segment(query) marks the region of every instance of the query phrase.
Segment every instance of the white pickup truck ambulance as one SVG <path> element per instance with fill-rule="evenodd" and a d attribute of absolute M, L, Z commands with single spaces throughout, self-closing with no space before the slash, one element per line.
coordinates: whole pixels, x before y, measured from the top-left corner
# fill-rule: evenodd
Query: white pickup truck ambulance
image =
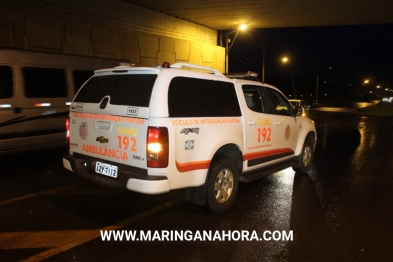
<path fill-rule="evenodd" d="M 133 67 L 116 67 L 111 69 L 97 70 L 92 78 L 85 83 L 76 95 L 70 107 L 70 113 L 66 123 L 69 152 L 63 156 L 63 164 L 65 168 L 93 182 L 147 194 L 155 194 L 164 193 L 174 189 L 186 188 L 186 199 L 196 204 L 205 206 L 216 214 L 225 210 L 234 202 L 239 181 L 248 182 L 291 166 L 298 172 L 307 172 L 311 165 L 317 137 L 314 122 L 307 117 L 300 117 L 301 110 L 292 106 L 285 96 L 275 87 L 253 81 L 227 78 L 212 68 L 180 63 L 172 64 L 165 63 L 162 67 L 153 68 Z"/>

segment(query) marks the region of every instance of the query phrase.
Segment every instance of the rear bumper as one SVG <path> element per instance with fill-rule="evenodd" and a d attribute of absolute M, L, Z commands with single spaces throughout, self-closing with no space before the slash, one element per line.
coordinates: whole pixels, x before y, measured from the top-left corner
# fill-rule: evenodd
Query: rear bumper
<path fill-rule="evenodd" d="M 103 161 L 104 162 L 118 167 L 118 173 L 117 178 L 108 177 L 95 172 L 95 167 L 97 160 L 102 161 L 99 159 L 78 154 L 72 155 L 68 153 L 63 155 L 63 166 L 67 169 L 73 172 L 91 182 L 102 185 L 106 187 L 117 189 L 126 189 L 137 192 L 148 194 L 155 194 L 164 193 L 169 191 L 169 179 L 165 176 L 152 176 L 147 174 L 147 169 L 132 167 L 122 164 L 116 163 L 109 161 Z"/>

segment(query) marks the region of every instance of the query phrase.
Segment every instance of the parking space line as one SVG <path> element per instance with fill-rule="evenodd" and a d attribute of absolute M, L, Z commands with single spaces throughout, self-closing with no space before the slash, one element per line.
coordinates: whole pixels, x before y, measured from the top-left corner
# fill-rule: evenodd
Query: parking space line
<path fill-rule="evenodd" d="M 40 261 L 51 257 L 92 240 L 100 237 L 100 230 L 116 230 L 167 209 L 185 200 L 184 197 L 179 197 L 175 199 L 152 208 L 144 212 L 135 215 L 113 224 L 99 229 L 89 230 L 70 230 L 50 231 L 30 232 L 31 231 L 24 232 L 10 232 L 0 233 L 0 246 L 2 250 L 9 249 L 36 248 L 49 248 L 49 249 L 25 259 L 21 260 L 26 262 L 33 261 Z"/>
<path fill-rule="evenodd" d="M 70 188 L 76 187 L 82 185 L 87 184 L 87 182 L 79 182 L 81 183 L 77 183 L 61 187 L 51 189 L 44 191 L 39 192 L 18 197 L 1 201 L 0 202 L 0 206 L 16 202 L 27 199 L 39 196 L 48 195 L 49 195 L 60 192 L 66 190 Z"/>

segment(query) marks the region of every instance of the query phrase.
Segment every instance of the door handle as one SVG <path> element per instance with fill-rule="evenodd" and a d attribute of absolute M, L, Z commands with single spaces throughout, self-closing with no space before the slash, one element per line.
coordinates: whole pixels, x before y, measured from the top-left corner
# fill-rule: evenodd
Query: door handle
<path fill-rule="evenodd" d="M 249 121 L 247 124 L 251 126 L 257 125 L 256 124 L 256 122 L 254 121 Z"/>
<path fill-rule="evenodd" d="M 281 126 L 281 122 L 279 121 L 277 122 L 275 122 L 276 127 L 277 126 Z"/>

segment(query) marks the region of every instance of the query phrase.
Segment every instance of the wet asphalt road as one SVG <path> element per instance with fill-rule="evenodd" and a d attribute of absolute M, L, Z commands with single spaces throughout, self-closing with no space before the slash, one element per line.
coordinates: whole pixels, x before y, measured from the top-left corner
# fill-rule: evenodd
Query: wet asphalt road
<path fill-rule="evenodd" d="M 393 261 L 393 164 L 392 160 L 393 148 L 393 118 L 367 118 L 341 113 L 312 111 L 311 116 L 315 121 L 318 133 L 318 140 L 313 166 L 308 175 L 296 174 L 290 168 L 248 184 L 241 184 L 235 203 L 229 210 L 221 214 L 210 214 L 203 209 L 184 201 L 184 189 L 161 195 L 143 195 L 131 192 L 115 192 L 87 183 L 62 168 L 61 155 L 66 149 L 60 148 L 49 151 L 0 157 L 0 261 L 94 261 L 319 261 Z M 159 232 L 174 230 L 181 231 L 193 231 L 231 232 L 244 230 L 262 235 L 265 231 L 293 232 L 293 240 L 227 241 L 101 241 L 100 230 L 129 230 Z"/>

